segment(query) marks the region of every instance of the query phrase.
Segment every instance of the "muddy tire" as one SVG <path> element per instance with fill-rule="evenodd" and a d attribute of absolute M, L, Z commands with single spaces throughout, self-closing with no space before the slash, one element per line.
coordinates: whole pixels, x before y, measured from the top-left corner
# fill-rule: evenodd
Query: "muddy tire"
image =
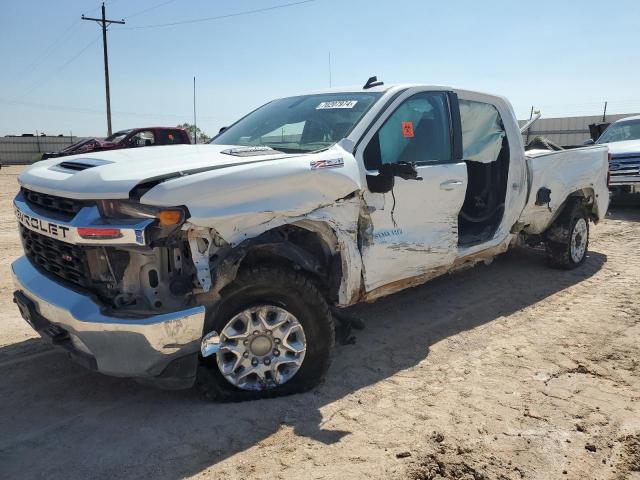
<path fill-rule="evenodd" d="M 331 349 L 334 343 L 335 331 L 332 316 L 328 305 L 315 283 L 303 274 L 279 267 L 255 267 L 240 272 L 235 281 L 223 290 L 221 303 L 214 317 L 206 320 L 205 334 L 214 331 L 220 333 L 221 345 L 227 345 L 211 356 L 200 357 L 196 384 L 209 400 L 221 402 L 244 401 L 286 395 L 307 391 L 317 385 L 323 378 L 329 366 Z"/>
<path fill-rule="evenodd" d="M 575 268 L 584 262 L 587 256 L 589 239 L 589 217 L 582 201 L 569 200 L 563 211 L 550 228 L 546 235 L 545 243 L 547 260 L 550 267 L 567 270 Z"/>

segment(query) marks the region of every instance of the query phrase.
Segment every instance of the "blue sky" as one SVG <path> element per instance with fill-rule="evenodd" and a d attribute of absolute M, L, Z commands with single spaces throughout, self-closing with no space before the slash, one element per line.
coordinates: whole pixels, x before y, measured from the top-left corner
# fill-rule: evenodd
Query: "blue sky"
<path fill-rule="evenodd" d="M 317 0 L 289 7 L 212 21 L 154 28 L 133 28 L 229 14 L 290 3 L 296 0 L 113 0 L 106 2 L 108 17 L 127 20 L 127 25 L 114 25 L 108 33 L 114 130 L 136 126 L 176 124 L 192 120 L 192 77 L 198 77 L 198 125 L 210 134 L 269 99 L 329 87 L 328 52 L 332 54 L 332 85 L 361 85 L 373 74 L 388 83 L 411 82 L 452 85 L 502 94 L 511 100 L 519 117 L 527 117 L 533 104 L 547 117 L 601 113 L 604 100 L 609 100 L 609 113 L 640 112 L 640 55 L 638 31 L 640 0 L 601 1 L 431 0 Z M 99 16 L 98 0 L 19 1 L 0 0 L 0 135 L 44 131 L 49 134 L 106 135 L 102 47 L 98 24 L 79 20 L 80 15 Z"/>

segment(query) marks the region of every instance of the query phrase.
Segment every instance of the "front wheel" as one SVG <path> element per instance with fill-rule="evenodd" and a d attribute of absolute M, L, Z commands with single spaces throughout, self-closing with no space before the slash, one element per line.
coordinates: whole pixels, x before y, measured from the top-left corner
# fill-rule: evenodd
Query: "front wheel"
<path fill-rule="evenodd" d="M 589 218 L 585 209 L 581 203 L 576 202 L 571 205 L 568 205 L 555 222 L 552 228 L 553 235 L 549 235 L 545 244 L 546 246 L 547 258 L 550 266 L 563 269 L 572 269 L 582 264 L 585 260 L 587 255 L 589 240 Z"/>
<path fill-rule="evenodd" d="M 242 271 L 231 285 L 224 290 L 222 302 L 214 318 L 208 319 L 206 333 L 216 331 L 220 339 L 218 352 L 208 357 L 201 357 L 198 372 L 197 384 L 207 397 L 216 401 L 242 401 L 302 392 L 318 384 L 328 368 L 330 351 L 334 341 L 334 326 L 329 307 L 314 282 L 302 274 L 280 267 L 257 267 Z"/>

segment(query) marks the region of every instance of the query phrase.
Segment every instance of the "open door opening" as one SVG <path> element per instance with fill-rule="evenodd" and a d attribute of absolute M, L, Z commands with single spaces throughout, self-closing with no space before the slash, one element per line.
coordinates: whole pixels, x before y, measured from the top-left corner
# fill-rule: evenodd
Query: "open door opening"
<path fill-rule="evenodd" d="M 460 100 L 460 105 L 465 163 L 467 167 L 468 181 L 464 204 L 458 216 L 458 245 L 468 246 L 488 241 L 494 236 L 503 218 L 505 206 L 509 169 L 509 145 L 500 116 L 494 106 L 484 103 Z"/>

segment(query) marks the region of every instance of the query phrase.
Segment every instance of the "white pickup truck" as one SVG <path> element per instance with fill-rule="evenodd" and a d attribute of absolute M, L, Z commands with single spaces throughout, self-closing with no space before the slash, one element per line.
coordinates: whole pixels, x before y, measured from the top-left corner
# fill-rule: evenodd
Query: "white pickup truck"
<path fill-rule="evenodd" d="M 595 143 L 599 145 L 604 145 L 609 148 L 610 160 L 609 164 L 610 176 L 610 189 L 614 197 L 629 194 L 640 194 L 640 116 L 633 116 L 620 119 L 609 126 Z"/>
<path fill-rule="evenodd" d="M 12 264 L 16 302 L 23 316 L 37 331 L 89 367 L 109 375 L 130 377 L 168 388 L 186 388 L 198 383 L 209 398 L 222 401 L 250 399 L 302 391 L 315 386 L 326 372 L 338 322 L 347 320 L 340 308 L 375 299 L 478 262 L 486 262 L 515 244 L 545 245 L 550 265 L 570 269 L 586 260 L 590 221 L 599 222 L 608 208 L 607 148 L 598 146 L 557 152 L 525 150 L 512 107 L 503 97 L 440 86 L 406 85 L 386 86 L 372 78 L 363 88 L 343 89 L 273 100 L 224 130 L 208 144 L 92 153 L 38 162 L 19 175 L 20 190 L 14 203 L 25 254 Z"/>

